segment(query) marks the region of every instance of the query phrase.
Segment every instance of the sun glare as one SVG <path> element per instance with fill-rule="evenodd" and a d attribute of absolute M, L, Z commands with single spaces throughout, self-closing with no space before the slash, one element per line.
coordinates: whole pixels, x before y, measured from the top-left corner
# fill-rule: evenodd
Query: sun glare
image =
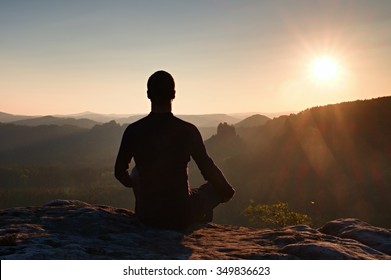
<path fill-rule="evenodd" d="M 336 77 L 338 73 L 338 64 L 334 58 L 326 56 L 321 56 L 323 57 L 318 57 L 314 59 L 311 65 L 311 74 L 314 79 L 321 82 L 327 82 L 331 81 L 336 78 Z"/>

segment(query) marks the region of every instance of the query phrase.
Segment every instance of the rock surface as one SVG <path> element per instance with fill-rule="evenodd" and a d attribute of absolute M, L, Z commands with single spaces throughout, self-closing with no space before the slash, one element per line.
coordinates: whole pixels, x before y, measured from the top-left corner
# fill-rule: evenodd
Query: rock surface
<path fill-rule="evenodd" d="M 132 211 L 99 205 L 92 205 L 79 201 L 55 200 L 41 207 L 25 207 L 0 210 L 0 259 L 325 259 L 391 259 L 391 230 L 375 227 L 355 219 L 342 219 L 329 222 L 320 229 L 314 229 L 307 226 L 293 226 L 279 230 L 257 229 L 215 224 L 209 224 L 185 233 L 156 229 L 139 224 Z"/>

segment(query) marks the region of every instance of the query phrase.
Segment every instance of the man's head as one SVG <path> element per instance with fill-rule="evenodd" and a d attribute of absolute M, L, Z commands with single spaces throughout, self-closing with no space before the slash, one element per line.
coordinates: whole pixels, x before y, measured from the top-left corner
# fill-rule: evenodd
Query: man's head
<path fill-rule="evenodd" d="M 158 71 L 152 74 L 148 80 L 147 85 L 148 91 L 147 89 L 148 97 L 152 103 L 159 104 L 163 104 L 170 103 L 175 97 L 175 83 L 173 78 L 168 72 L 162 71 Z"/>

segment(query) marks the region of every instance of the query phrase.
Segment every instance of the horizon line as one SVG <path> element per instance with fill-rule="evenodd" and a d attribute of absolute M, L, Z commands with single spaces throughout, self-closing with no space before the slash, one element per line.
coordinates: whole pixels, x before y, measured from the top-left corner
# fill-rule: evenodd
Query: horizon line
<path fill-rule="evenodd" d="M 45 117 L 49 116 L 58 117 L 70 117 L 81 116 L 91 114 L 99 115 L 104 116 L 122 116 L 126 117 L 143 115 L 147 115 L 151 112 L 137 113 L 102 113 L 90 111 L 84 111 L 76 113 L 66 113 L 44 114 L 26 114 L 12 113 L 0 110 L 0 113 L 9 115 L 13 116 L 34 117 Z M 277 111 L 271 112 L 252 111 L 246 112 L 242 112 L 224 113 L 220 112 L 212 113 L 177 113 L 173 110 L 174 115 L 190 116 L 215 115 L 227 115 L 231 116 L 240 115 L 253 115 L 257 114 L 266 115 L 281 115 L 294 113 L 301 112 L 298 110 Z"/>

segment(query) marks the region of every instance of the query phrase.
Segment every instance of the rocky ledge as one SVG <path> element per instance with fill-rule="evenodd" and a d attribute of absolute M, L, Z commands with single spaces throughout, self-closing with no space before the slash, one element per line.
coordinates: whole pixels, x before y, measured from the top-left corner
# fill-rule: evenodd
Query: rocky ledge
<path fill-rule="evenodd" d="M 92 205 L 79 201 L 55 200 L 41 207 L 29 207 L 13 208 L 0 211 L 0 259 L 324 259 L 391 259 L 391 230 L 375 227 L 356 219 L 341 219 L 329 222 L 319 229 L 315 229 L 302 225 L 289 227 L 279 230 L 249 228 L 215 224 L 204 225 L 185 233 L 151 228 L 139 224 L 132 211 L 100 205 Z"/>

